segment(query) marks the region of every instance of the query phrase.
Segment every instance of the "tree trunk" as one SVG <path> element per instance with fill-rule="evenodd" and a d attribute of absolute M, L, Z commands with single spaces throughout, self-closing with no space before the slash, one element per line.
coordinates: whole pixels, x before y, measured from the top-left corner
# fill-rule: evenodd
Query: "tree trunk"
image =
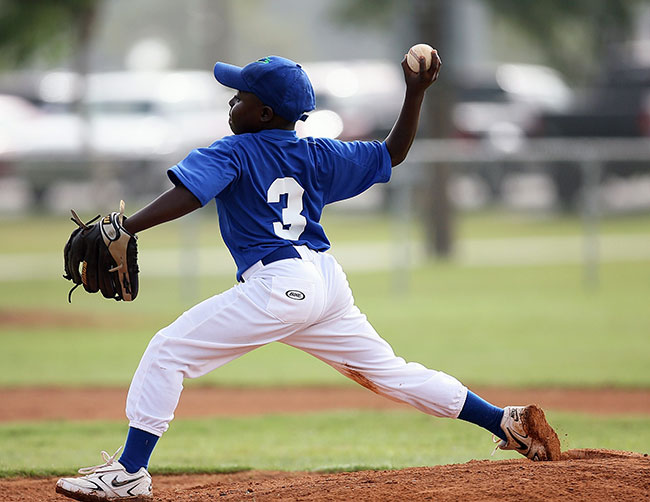
<path fill-rule="evenodd" d="M 414 5 L 414 15 L 417 37 L 417 42 L 429 43 L 439 50 L 443 64 L 440 78 L 429 91 L 424 103 L 420 132 L 421 136 L 439 138 L 451 135 L 451 114 L 453 102 L 453 91 L 451 76 L 445 77 L 445 48 L 451 48 L 451 38 L 450 33 L 452 0 L 415 0 Z M 447 259 L 453 252 L 453 214 L 448 192 L 450 169 L 446 164 L 427 164 L 425 168 L 426 178 L 423 211 L 427 254 Z"/>
<path fill-rule="evenodd" d="M 74 28 L 75 33 L 72 62 L 72 72 L 78 75 L 72 107 L 84 123 L 80 131 L 81 139 L 82 155 L 90 161 L 90 135 L 88 111 L 83 105 L 83 101 L 86 85 L 87 76 L 90 72 L 91 50 L 91 43 L 93 39 L 95 25 L 102 2 L 98 1 L 88 1 L 85 5 L 76 9 L 70 16 L 74 23 Z"/>

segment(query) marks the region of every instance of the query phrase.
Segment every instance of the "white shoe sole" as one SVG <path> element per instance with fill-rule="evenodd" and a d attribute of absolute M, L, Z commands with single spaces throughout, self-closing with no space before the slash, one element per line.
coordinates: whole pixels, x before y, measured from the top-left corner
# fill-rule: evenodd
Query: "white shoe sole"
<path fill-rule="evenodd" d="M 143 495 L 131 497 L 107 498 L 87 493 L 75 492 L 66 489 L 58 484 L 56 486 L 56 492 L 67 497 L 83 502 L 96 502 L 117 501 L 121 501 L 123 500 L 131 502 L 151 502 L 153 496 L 145 496 Z"/>

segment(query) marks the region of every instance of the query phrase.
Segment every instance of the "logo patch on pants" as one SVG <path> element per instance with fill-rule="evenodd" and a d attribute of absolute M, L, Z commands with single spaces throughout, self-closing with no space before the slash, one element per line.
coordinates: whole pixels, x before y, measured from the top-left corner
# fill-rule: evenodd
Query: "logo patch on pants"
<path fill-rule="evenodd" d="M 302 292 L 298 290 L 289 290 L 284 294 L 289 298 L 295 300 L 304 300 L 306 295 Z"/>

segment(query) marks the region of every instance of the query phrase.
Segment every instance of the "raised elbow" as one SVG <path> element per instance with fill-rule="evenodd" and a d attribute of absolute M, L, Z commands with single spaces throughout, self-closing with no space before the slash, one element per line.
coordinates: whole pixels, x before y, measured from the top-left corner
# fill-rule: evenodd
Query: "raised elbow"
<path fill-rule="evenodd" d="M 394 154 L 396 155 L 391 154 L 391 163 L 392 167 L 395 167 L 400 164 L 405 160 L 407 155 L 405 153 L 403 154 Z"/>

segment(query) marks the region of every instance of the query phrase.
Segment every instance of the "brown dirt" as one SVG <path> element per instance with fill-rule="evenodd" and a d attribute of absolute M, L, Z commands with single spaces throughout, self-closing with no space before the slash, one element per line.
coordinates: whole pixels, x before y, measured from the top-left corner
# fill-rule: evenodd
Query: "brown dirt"
<path fill-rule="evenodd" d="M 546 454 L 541 456 L 531 456 L 527 454 L 528 458 L 533 458 L 534 460 L 547 461 L 555 461 L 561 459 L 561 447 L 559 439 L 553 427 L 548 423 L 543 410 L 536 405 L 530 405 L 523 409 L 521 419 L 524 426 L 524 430 L 528 431 L 531 438 L 540 442 L 543 446 Z"/>
<path fill-rule="evenodd" d="M 637 501 L 650 500 L 650 458 L 638 454 L 600 450 L 571 450 L 564 453 L 561 462 L 533 462 L 525 459 L 500 461 L 473 461 L 463 464 L 413 468 L 394 471 L 366 471 L 331 474 L 288 472 L 252 471 L 229 474 L 164 476 L 154 476 L 154 502 L 237 501 L 374 501 L 397 501 L 476 502 L 509 500 L 542 501 L 557 500 L 583 502 L 604 501 Z M 41 479 L 18 479 L 0 480 L 0 502 L 41 502 L 70 500 L 54 493 L 55 478 Z"/>
<path fill-rule="evenodd" d="M 0 309 L 0 326 L 7 327 L 11 326 L 18 327 L 73 327 L 96 326 L 102 323 L 97 317 L 87 314 L 83 314 L 77 313 L 71 314 L 59 311 L 43 310 L 8 310 Z"/>

